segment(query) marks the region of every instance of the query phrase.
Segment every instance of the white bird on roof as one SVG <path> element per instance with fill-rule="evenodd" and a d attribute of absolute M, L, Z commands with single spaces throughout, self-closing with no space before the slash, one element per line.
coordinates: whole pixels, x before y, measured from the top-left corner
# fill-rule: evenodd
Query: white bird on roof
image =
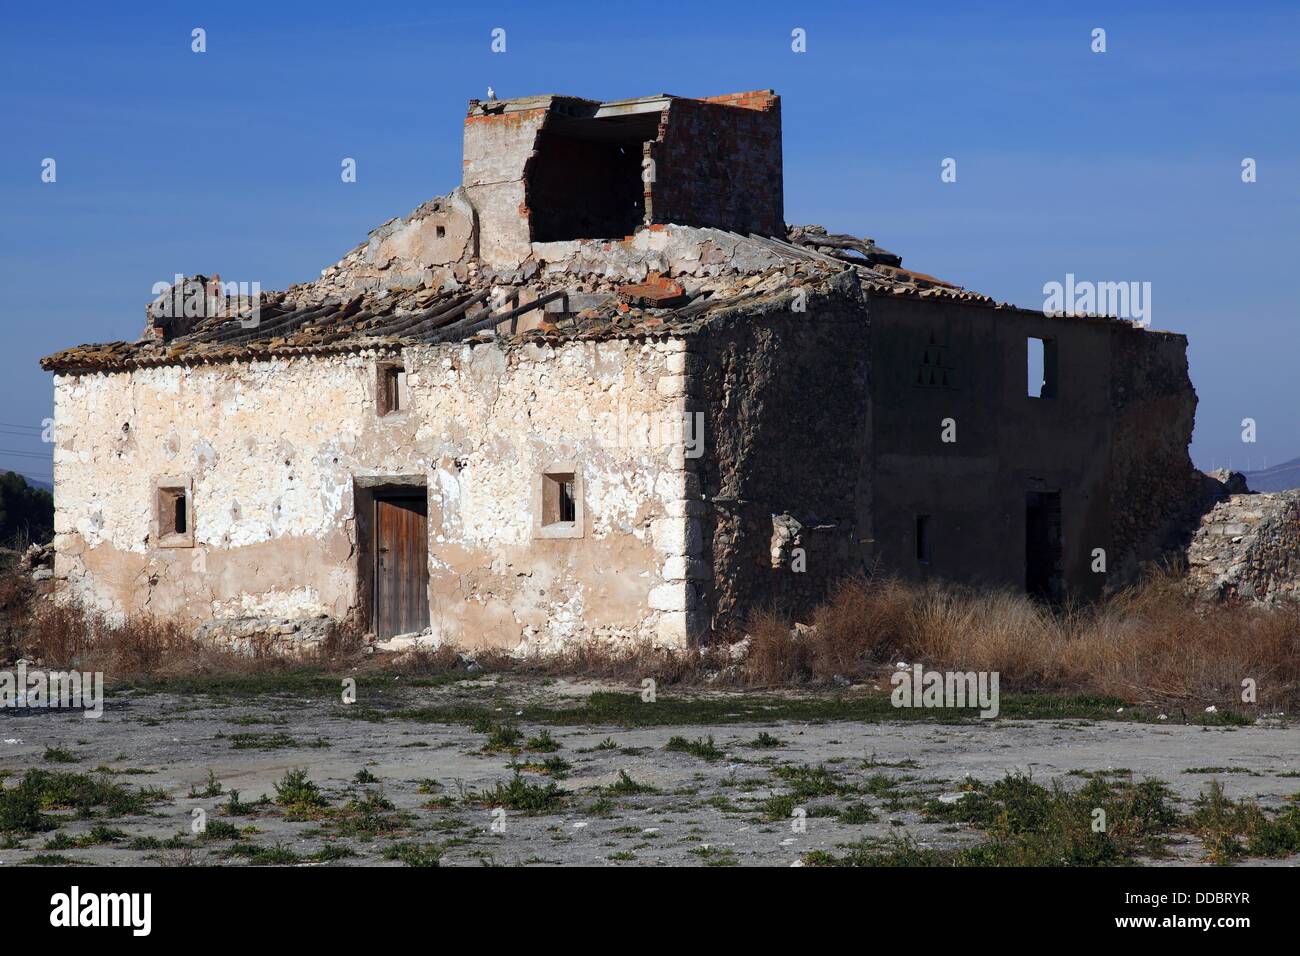
<path fill-rule="evenodd" d="M 494 90 L 490 85 L 487 90 L 487 94 L 489 102 L 496 102 L 496 95 Z"/>

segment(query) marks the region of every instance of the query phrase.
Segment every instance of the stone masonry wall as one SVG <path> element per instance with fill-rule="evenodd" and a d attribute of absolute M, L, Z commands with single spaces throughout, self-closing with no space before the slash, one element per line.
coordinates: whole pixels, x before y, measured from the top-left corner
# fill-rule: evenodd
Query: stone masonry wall
<path fill-rule="evenodd" d="M 544 346 L 465 345 L 408 348 L 404 354 L 409 384 L 409 410 L 381 417 L 375 407 L 376 355 L 361 354 L 55 377 L 56 574 L 69 597 L 116 616 L 140 610 L 197 624 L 213 618 L 346 618 L 357 610 L 358 565 L 353 476 L 424 476 L 428 488 L 431 619 L 435 635 L 473 646 L 541 645 L 578 636 L 643 637 L 680 644 L 686 640 L 684 471 L 680 440 L 682 341 L 614 341 Z M 533 499 L 543 470 L 563 461 L 574 462 L 582 477 L 586 524 L 581 539 L 536 539 Z M 194 547 L 160 547 L 153 520 L 156 486 L 161 476 L 192 482 Z"/>
<path fill-rule="evenodd" d="M 1130 581 L 1142 564 L 1185 548 L 1190 528 L 1194 528 L 1202 496 L 1201 482 L 1189 455 L 1197 398 L 1188 373 L 1185 335 L 1144 330 L 1116 323 L 1112 337 L 1110 388 L 1113 414 L 1109 493 L 1113 553 L 1108 556 L 1110 581 Z"/>
<path fill-rule="evenodd" d="M 810 609 L 834 581 L 862 567 L 857 546 L 867 433 L 869 341 L 863 304 L 853 295 L 809 296 L 795 312 L 796 294 L 786 294 L 751 310 L 740 308 L 725 322 L 716 323 L 688 356 L 699 377 L 692 394 L 706 412 L 705 454 L 687 465 L 698 475 L 703 499 L 701 526 L 704 553 L 713 572 L 712 587 L 702 585 L 701 610 L 709 613 L 715 631 L 741 624 L 747 614 L 766 605 L 778 605 L 797 616 Z M 795 565 L 796 548 L 803 551 L 802 563 Z"/>

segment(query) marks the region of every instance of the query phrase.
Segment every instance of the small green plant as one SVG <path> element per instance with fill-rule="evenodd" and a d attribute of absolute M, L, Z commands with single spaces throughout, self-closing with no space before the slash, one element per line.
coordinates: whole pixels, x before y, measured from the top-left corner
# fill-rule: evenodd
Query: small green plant
<path fill-rule="evenodd" d="M 53 763 L 67 764 L 78 762 L 81 758 L 73 752 L 64 748 L 47 746 L 43 755 L 44 762 Z"/>
<path fill-rule="evenodd" d="M 712 737 L 689 740 L 684 737 L 675 735 L 670 738 L 664 749 L 668 751 L 686 753 L 701 759 L 709 761 L 715 761 L 725 757 L 724 752 L 717 748 Z"/>
<path fill-rule="evenodd" d="M 853 803 L 842 808 L 839 817 L 840 822 L 851 825 L 859 825 L 878 821 L 878 816 L 865 803 Z"/>
<path fill-rule="evenodd" d="M 237 842 L 226 849 L 222 855 L 229 857 L 244 857 L 251 866 L 279 866 L 290 865 L 301 862 L 302 858 L 297 854 L 277 843 L 272 847 L 262 847 L 246 842 Z"/>
<path fill-rule="evenodd" d="M 562 747 L 552 736 L 549 729 L 544 729 L 536 736 L 528 739 L 525 746 L 527 750 L 535 752 L 554 752 Z"/>
<path fill-rule="evenodd" d="M 328 806 L 328 802 L 315 783 L 309 780 L 305 768 L 286 771 L 281 781 L 275 784 L 275 803 L 293 814 L 311 816 Z"/>
<path fill-rule="evenodd" d="M 702 858 L 706 866 L 722 866 L 726 867 L 739 865 L 735 852 L 731 849 L 707 845 L 691 848 L 688 852 L 692 855 Z"/>
<path fill-rule="evenodd" d="M 485 751 L 494 752 L 513 751 L 519 749 L 519 745 L 524 736 L 514 725 L 507 723 L 492 725 L 488 731 L 488 739 L 483 748 Z"/>
<path fill-rule="evenodd" d="M 768 798 L 760 804 L 759 809 L 764 820 L 773 822 L 790 819 L 798 803 L 794 795 L 785 794 L 778 794 Z"/>
<path fill-rule="evenodd" d="M 223 820 L 211 820 L 206 823 L 205 829 L 199 835 L 200 839 L 208 841 L 231 839 L 237 839 L 240 834 L 239 830 L 235 825 Z"/>
<path fill-rule="evenodd" d="M 223 786 L 217 779 L 213 771 L 210 768 L 207 772 L 207 781 L 205 786 L 200 790 L 197 784 L 192 786 L 189 795 L 192 798 L 213 798 L 222 795 L 223 791 Z"/>
<path fill-rule="evenodd" d="M 651 785 L 639 783 L 631 778 L 626 771 L 621 769 L 619 773 L 619 779 L 606 788 L 608 793 L 626 796 L 632 795 L 658 793 L 657 789 Z"/>
<path fill-rule="evenodd" d="M 1254 801 L 1234 802 L 1227 798 L 1219 781 L 1213 779 L 1195 802 L 1189 823 L 1201 838 L 1209 861 L 1219 864 L 1228 864 L 1244 856 L 1285 857 L 1300 852 L 1300 805 L 1293 804 L 1271 819 Z"/>
<path fill-rule="evenodd" d="M 424 868 L 439 867 L 443 852 L 442 848 L 434 844 L 421 845 L 413 842 L 401 842 L 386 847 L 383 852 L 383 857 L 388 860 L 398 861 L 409 867 L 419 867 Z"/>
<path fill-rule="evenodd" d="M 370 835 L 392 831 L 402 826 L 406 816 L 392 813 L 396 806 L 385 796 L 382 787 L 364 790 L 359 794 L 354 794 L 335 816 L 335 824 L 342 833 L 350 835 Z"/>
<path fill-rule="evenodd" d="M 542 773 L 557 779 L 565 779 L 573 766 L 566 760 L 558 756 L 550 756 L 539 762 L 531 762 L 516 766 L 512 764 L 512 769 L 530 770 L 535 772 Z"/>
<path fill-rule="evenodd" d="M 837 776 L 823 766 L 814 767 L 803 765 L 801 766 L 780 766 L 773 769 L 772 773 L 790 786 L 795 796 L 802 799 L 852 792 L 853 788 L 841 782 Z"/>
<path fill-rule="evenodd" d="M 532 815 L 556 812 L 564 806 L 563 794 L 553 780 L 543 786 L 529 783 L 516 771 L 508 784 L 497 783 L 493 790 L 486 792 L 480 801 L 488 806 L 502 807 Z"/>
<path fill-rule="evenodd" d="M 354 776 L 354 781 L 359 784 L 369 784 L 378 782 L 378 778 L 367 768 L 361 768 Z"/>
<path fill-rule="evenodd" d="M 355 851 L 347 846 L 339 844 L 331 844 L 311 855 L 311 860 L 319 862 L 331 862 L 337 860 L 355 856 Z"/>
<path fill-rule="evenodd" d="M 66 771 L 31 769 L 16 788 L 0 787 L 0 831 L 32 832 L 52 828 L 54 821 L 43 817 L 41 811 L 68 809 L 83 817 L 89 816 L 98 809 L 110 817 L 144 813 L 152 804 L 172 799 L 165 791 L 155 788 L 133 790 L 115 783 L 102 774 L 94 776 Z"/>

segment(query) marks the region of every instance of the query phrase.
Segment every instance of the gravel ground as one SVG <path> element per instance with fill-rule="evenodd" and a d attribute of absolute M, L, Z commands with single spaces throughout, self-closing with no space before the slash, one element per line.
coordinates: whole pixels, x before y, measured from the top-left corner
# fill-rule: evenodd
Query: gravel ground
<path fill-rule="evenodd" d="M 0 769 L 12 787 L 29 768 L 87 773 L 102 767 L 122 786 L 158 788 L 171 797 L 138 814 L 77 820 L 65 813 L 61 828 L 7 842 L 0 850 L 0 865 L 11 866 L 56 852 L 62 860 L 101 865 L 245 865 L 250 861 L 323 865 L 403 865 L 402 848 L 437 846 L 443 865 L 795 865 L 809 851 L 907 834 L 923 847 L 955 847 L 983 841 L 985 834 L 968 827 L 925 822 L 918 802 L 953 793 L 968 777 L 989 783 L 1012 771 L 1029 772 L 1036 782 L 1083 783 L 1082 771 L 1130 772 L 1134 780 L 1153 777 L 1167 782 L 1184 811 L 1212 778 L 1234 799 L 1252 797 L 1272 809 L 1300 790 L 1300 729 L 1277 720 L 1239 728 L 1080 720 L 975 721 L 956 724 L 898 721 L 755 722 L 676 726 L 569 726 L 526 722 L 511 709 L 524 703 L 561 706 L 605 686 L 567 682 L 484 680 L 405 690 L 397 698 L 407 705 L 479 702 L 520 731 L 517 753 L 488 749 L 488 728 L 390 717 L 382 721 L 361 719 L 337 700 L 272 693 L 250 696 L 140 692 L 111 697 L 100 720 L 57 711 L 0 711 Z M 345 824 L 327 814 L 288 815 L 271 803 L 228 814 L 229 791 L 252 804 L 294 769 L 303 769 L 333 809 L 356 799 L 383 808 Z M 539 790 L 554 779 L 564 803 L 536 815 L 487 807 L 481 795 L 515 776 L 510 764 L 526 765 L 519 777 Z M 824 767 L 835 793 L 792 799 L 801 816 L 767 800 L 792 792 L 778 768 Z M 244 832 L 202 840 L 191 833 L 195 808 Z M 714 742 L 718 755 L 665 749 L 672 737 Z M 1198 862 L 1203 851 L 1194 838 L 1176 839 L 1172 862 Z M 123 831 L 109 842 L 78 846 L 96 824 Z M 546 730 L 557 745 L 553 751 L 525 745 Z M 627 779 L 650 790 L 623 793 L 618 785 Z M 223 792 L 203 797 L 210 773 Z M 64 751 L 65 762 L 51 762 L 46 748 Z M 542 767 L 546 758 L 560 758 L 564 766 Z M 776 739 L 760 747 L 760 733 Z"/>

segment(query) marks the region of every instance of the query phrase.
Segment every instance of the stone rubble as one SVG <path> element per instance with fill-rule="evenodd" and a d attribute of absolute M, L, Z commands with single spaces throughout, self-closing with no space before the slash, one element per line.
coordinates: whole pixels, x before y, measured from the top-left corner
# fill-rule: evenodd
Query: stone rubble
<path fill-rule="evenodd" d="M 1187 588 L 1203 600 L 1243 600 L 1272 604 L 1300 599 L 1300 490 L 1268 493 L 1249 493 L 1243 474 L 1211 473 L 1226 488 L 1228 496 L 1217 502 L 1203 517 L 1187 551 Z"/>

